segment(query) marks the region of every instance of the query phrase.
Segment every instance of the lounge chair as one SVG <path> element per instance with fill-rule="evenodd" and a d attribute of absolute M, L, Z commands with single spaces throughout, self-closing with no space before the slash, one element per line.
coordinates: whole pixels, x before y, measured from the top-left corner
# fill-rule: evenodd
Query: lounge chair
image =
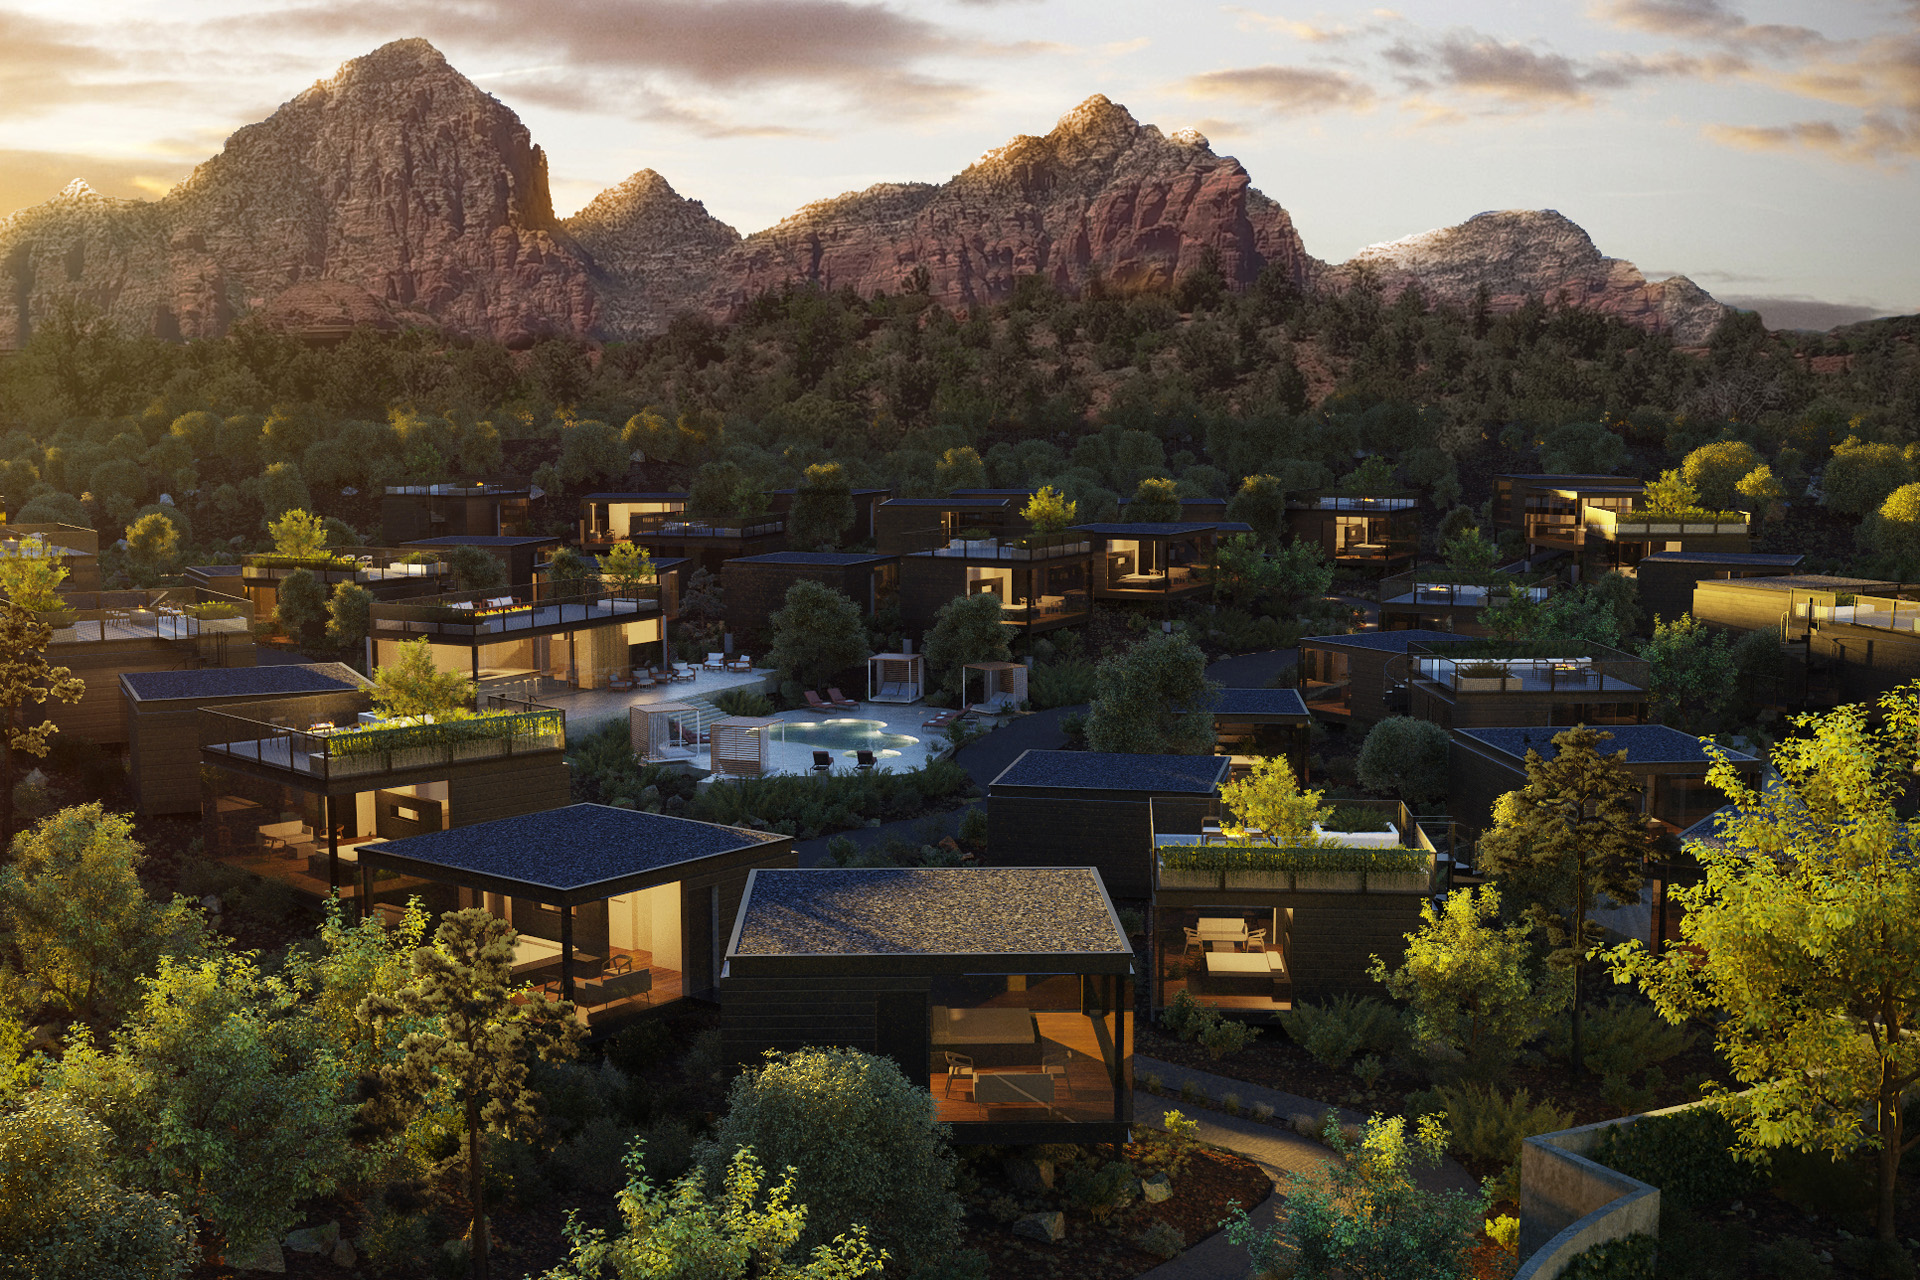
<path fill-rule="evenodd" d="M 748 655 L 742 654 L 738 658 L 728 661 L 725 666 L 726 671 L 745 673 L 752 671 L 751 661 Z"/>
<path fill-rule="evenodd" d="M 870 771 L 876 766 L 876 757 L 872 750 L 861 749 L 856 751 L 856 768 L 861 771 Z"/>
<path fill-rule="evenodd" d="M 849 710 L 857 708 L 860 704 L 857 700 L 847 698 L 838 687 L 830 687 L 828 691 L 829 700 L 836 708 Z"/>
<path fill-rule="evenodd" d="M 813 750 L 813 764 L 810 771 L 816 773 L 827 773 L 831 771 L 832 765 L 832 760 L 830 752 L 823 750 Z"/>
<path fill-rule="evenodd" d="M 727 663 L 724 653 L 715 652 L 709 653 L 702 666 L 703 670 L 718 671 L 723 671 L 727 669 Z"/>
<path fill-rule="evenodd" d="M 630 691 L 635 687 L 633 681 L 625 676 L 613 675 L 607 680 L 607 687 L 613 691 Z"/>
<path fill-rule="evenodd" d="M 671 680 L 677 682 L 691 682 L 697 680 L 697 674 L 690 666 L 684 670 L 670 663 L 667 669 Z"/>
<path fill-rule="evenodd" d="M 808 689 L 804 695 L 808 705 L 808 709 L 817 712 L 830 714 L 836 710 L 835 706 L 821 699 L 818 693 Z"/>
<path fill-rule="evenodd" d="M 948 728 L 959 720 L 966 713 L 956 710 L 946 710 L 938 712 L 922 723 L 921 728 L 931 730 L 943 730 Z"/>

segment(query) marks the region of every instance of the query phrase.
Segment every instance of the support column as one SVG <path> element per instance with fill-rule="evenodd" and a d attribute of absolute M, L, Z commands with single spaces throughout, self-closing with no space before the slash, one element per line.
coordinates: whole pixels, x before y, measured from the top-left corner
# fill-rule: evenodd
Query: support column
<path fill-rule="evenodd" d="M 572 906 L 562 903 L 560 907 L 561 989 L 562 998 L 570 1002 L 574 999 L 573 921 Z"/>
<path fill-rule="evenodd" d="M 340 867 L 337 826 L 334 820 L 333 812 L 332 797 L 323 795 L 321 799 L 322 820 L 326 827 L 328 848 L 328 879 L 330 890 L 336 897 L 340 887 L 339 871 Z"/>

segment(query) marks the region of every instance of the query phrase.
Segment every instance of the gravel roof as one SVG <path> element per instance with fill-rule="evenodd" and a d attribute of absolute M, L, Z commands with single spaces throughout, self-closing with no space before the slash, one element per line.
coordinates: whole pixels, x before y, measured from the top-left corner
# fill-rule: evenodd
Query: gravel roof
<path fill-rule="evenodd" d="M 222 699 L 236 697 L 256 698 L 355 691 L 370 688 L 370 681 L 341 662 L 297 665 L 267 665 L 231 668 L 210 668 L 124 673 L 120 680 L 137 700 L 153 701 L 186 698 Z"/>
<path fill-rule="evenodd" d="M 1231 762 L 1223 756 L 1113 753 L 1029 749 L 1019 756 L 988 785 L 1181 794 L 1211 794 L 1223 778 Z"/>
<path fill-rule="evenodd" d="M 1862 588 L 1889 587 L 1895 585 L 1881 579 L 1863 579 L 1825 575 L 1788 575 L 1772 577 L 1759 577 L 1728 580 L 1724 585 L 1743 588 L 1783 591 L 1852 592 Z"/>
<path fill-rule="evenodd" d="M 662 492 L 596 492 L 583 495 L 581 501 L 601 501 L 624 502 L 640 501 L 657 502 L 684 501 L 689 495 L 684 491 L 664 491 Z"/>
<path fill-rule="evenodd" d="M 1100 877 L 1093 868 L 933 868 L 761 870 L 755 876 L 735 955 L 942 955 L 1127 952 L 1130 944 L 1116 929 Z"/>
<path fill-rule="evenodd" d="M 751 556 L 730 558 L 729 563 L 764 564 L 783 564 L 800 566 L 839 567 L 895 559 L 893 555 L 847 553 L 785 551 Z"/>
<path fill-rule="evenodd" d="M 466 545 L 479 547 L 510 546 L 553 543 L 562 541 L 556 536 L 464 535 L 449 535 L 438 537 L 413 540 L 402 543 L 402 547 L 448 547 Z"/>
<path fill-rule="evenodd" d="M 1172 536 L 1216 529 L 1219 522 L 1105 522 L 1079 525 L 1072 527 L 1077 531 L 1109 536 L 1127 537 L 1132 536 Z"/>
<path fill-rule="evenodd" d="M 890 498 L 879 505 L 886 506 L 972 507 L 977 508 L 1003 506 L 1008 505 L 1009 500 L 1004 498 L 952 496 L 941 498 Z"/>
<path fill-rule="evenodd" d="M 1699 738 L 1664 724 L 1591 726 L 1612 735 L 1612 740 L 1601 744 L 1600 749 L 1605 755 L 1626 750 L 1629 764 L 1709 763 Z M 1461 734 L 1522 760 L 1529 749 L 1537 750 L 1542 758 L 1550 760 L 1558 753 L 1551 739 L 1571 726 L 1551 727 L 1508 727 L 1458 730 Z M 1751 761 L 1756 757 L 1729 749 L 1729 759 Z"/>
<path fill-rule="evenodd" d="M 1405 654 L 1411 644 L 1465 642 L 1476 638 L 1455 633 L 1424 629 L 1398 630 L 1362 632 L 1345 635 L 1328 635 L 1302 638 L 1301 644 L 1309 643 L 1375 650 Z"/>
<path fill-rule="evenodd" d="M 367 852 L 394 855 L 455 870 L 567 891 L 754 846 L 778 838 L 693 820 L 602 805 L 584 803 L 365 846 Z"/>
<path fill-rule="evenodd" d="M 1306 718 L 1309 713 L 1302 695 L 1296 689 L 1245 689 L 1228 688 L 1220 690 L 1214 714 L 1249 715 L 1288 715 Z"/>
<path fill-rule="evenodd" d="M 1801 554 L 1782 554 L 1760 553 L 1661 551 L 1642 557 L 1643 562 L 1725 564 L 1791 568 L 1800 564 L 1806 558 Z"/>

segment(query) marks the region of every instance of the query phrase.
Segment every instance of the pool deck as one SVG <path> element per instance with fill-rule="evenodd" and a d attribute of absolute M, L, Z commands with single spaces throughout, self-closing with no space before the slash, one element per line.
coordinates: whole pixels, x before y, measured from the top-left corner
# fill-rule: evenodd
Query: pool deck
<path fill-rule="evenodd" d="M 747 672 L 704 671 L 695 667 L 695 680 L 626 691 L 599 689 L 541 695 L 539 702 L 567 711 L 569 733 L 584 734 L 611 720 L 627 720 L 630 707 L 662 702 L 681 701 L 695 695 L 717 693 L 730 688 L 748 688 L 758 691 L 771 691 L 774 671 L 763 668 Z"/>
<path fill-rule="evenodd" d="M 768 754 L 768 774 L 804 774 L 812 771 L 815 750 L 829 750 L 835 773 L 855 771 L 857 748 L 825 747 L 784 739 L 784 726 L 791 725 L 797 731 L 821 722 L 854 720 L 881 721 L 885 727 L 879 732 L 914 737 L 913 745 L 884 748 L 878 752 L 877 767 L 900 771 L 919 768 L 948 744 L 945 732 L 923 728 L 921 723 L 937 713 L 937 709 L 920 706 L 862 703 L 856 709 L 824 714 L 808 711 L 788 711 L 778 714 L 781 724 L 771 727 L 772 737 Z M 711 768 L 706 747 L 688 762 L 701 769 Z"/>

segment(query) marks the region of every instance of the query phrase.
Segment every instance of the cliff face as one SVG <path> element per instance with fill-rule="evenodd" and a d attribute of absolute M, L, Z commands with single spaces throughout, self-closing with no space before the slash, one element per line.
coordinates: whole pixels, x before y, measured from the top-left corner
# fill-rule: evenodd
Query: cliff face
<path fill-rule="evenodd" d="M 1252 189 L 1247 172 L 1232 158 L 1215 156 L 1202 136 L 1188 131 L 1169 136 L 1136 122 L 1125 109 L 1096 94 L 1069 114 L 1045 137 L 1022 136 L 987 155 L 945 184 L 884 185 L 810 205 L 770 229 L 750 236 L 720 263 L 704 305 L 721 313 L 768 287 L 801 280 L 862 292 L 898 291 L 917 268 L 925 267 L 934 299 L 953 307 L 1005 298 L 1018 275 L 1042 273 L 1062 288 L 1078 289 L 1095 273 L 1124 286 L 1163 286 L 1197 266 L 1208 248 L 1215 249 L 1229 282 L 1250 283 L 1268 263 L 1277 263 L 1305 287 L 1316 271 L 1284 209 Z"/>
<path fill-rule="evenodd" d="M 1583 229 L 1554 210 L 1486 212 L 1458 225 L 1368 247 L 1327 275 L 1329 283 L 1348 284 L 1362 265 L 1373 272 L 1389 298 L 1416 282 L 1430 302 L 1469 306 L 1483 281 L 1490 288 L 1492 308 L 1497 314 L 1519 308 L 1530 294 L 1552 303 L 1564 297 L 1570 305 L 1609 314 L 1640 327 L 1667 332 L 1681 345 L 1703 345 L 1719 321 L 1732 311 L 1684 276 L 1649 282 L 1632 262 L 1603 256 Z"/>
<path fill-rule="evenodd" d="M 0 346 L 20 343 L 59 296 L 75 296 L 132 330 L 179 338 L 217 336 L 238 316 L 263 308 L 303 316 L 308 305 L 273 308 L 277 297 L 293 286 L 324 279 L 346 310 L 416 312 L 455 329 L 521 345 L 546 332 L 589 333 L 598 319 L 591 271 L 553 217 L 544 156 L 513 113 L 461 76 L 424 40 L 387 44 L 303 93 L 263 122 L 240 130 L 181 186 L 153 204 L 111 201 L 72 187 L 58 199 L 0 222 L 0 276 L 8 291 L 0 312 Z"/>
<path fill-rule="evenodd" d="M 712 286 L 718 261 L 741 242 L 738 231 L 708 214 L 702 202 L 680 197 L 662 176 L 648 169 L 605 191 L 561 225 L 603 274 L 601 320 L 608 334 L 627 336 L 661 331 L 676 312 L 696 303 Z"/>

